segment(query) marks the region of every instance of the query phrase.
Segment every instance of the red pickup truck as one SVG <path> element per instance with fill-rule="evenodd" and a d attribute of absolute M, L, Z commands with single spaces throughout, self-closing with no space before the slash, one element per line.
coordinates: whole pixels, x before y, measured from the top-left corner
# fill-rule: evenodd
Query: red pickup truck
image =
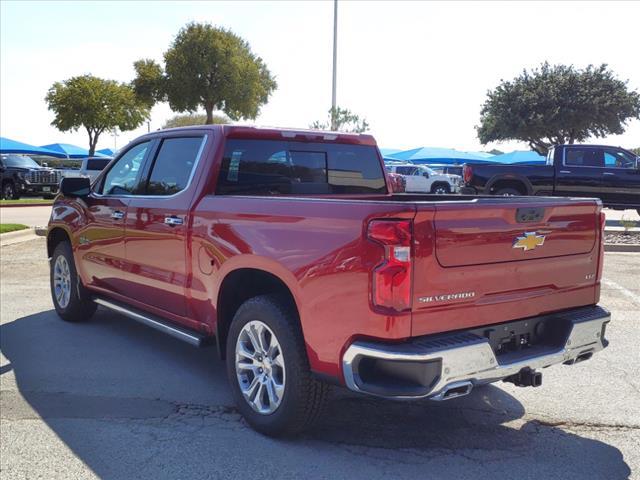
<path fill-rule="evenodd" d="M 141 137 L 125 147 L 90 186 L 87 178 L 64 178 L 52 210 L 47 241 L 53 302 L 58 315 L 67 321 L 86 321 L 100 304 L 197 346 L 215 342 L 226 363 L 230 384 L 240 412 L 255 429 L 273 436 L 301 431 L 319 415 L 330 382 L 358 392 L 392 398 L 427 398 L 445 400 L 468 394 L 476 386 L 503 379 L 525 387 L 541 385 L 541 368 L 584 361 L 608 344 L 603 335 L 611 315 L 598 305 L 603 256 L 602 237 L 604 218 L 598 199 L 393 194 L 373 137 L 365 135 L 228 126 L 205 126 L 158 131 Z"/>

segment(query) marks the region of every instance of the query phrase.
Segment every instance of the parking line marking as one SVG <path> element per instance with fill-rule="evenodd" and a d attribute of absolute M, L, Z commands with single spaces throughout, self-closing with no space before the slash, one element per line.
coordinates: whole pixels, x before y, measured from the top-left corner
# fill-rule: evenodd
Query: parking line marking
<path fill-rule="evenodd" d="M 640 305 L 640 295 L 639 295 L 611 280 L 603 279 L 602 281 L 605 285 L 618 291 L 631 300 L 636 303 Z"/>

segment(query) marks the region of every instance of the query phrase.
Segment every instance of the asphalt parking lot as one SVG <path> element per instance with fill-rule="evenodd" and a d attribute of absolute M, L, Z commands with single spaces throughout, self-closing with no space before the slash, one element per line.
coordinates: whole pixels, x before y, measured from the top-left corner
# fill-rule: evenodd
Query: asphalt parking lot
<path fill-rule="evenodd" d="M 587 362 L 545 370 L 542 387 L 522 389 L 505 383 L 480 388 L 467 397 L 442 403 L 425 401 L 409 403 L 391 402 L 358 396 L 336 388 L 327 411 L 315 429 L 296 439 L 274 440 L 255 433 L 244 424 L 234 408 L 223 370 L 214 349 L 197 349 L 102 309 L 90 324 L 66 324 L 55 316 L 49 294 L 48 269 L 43 238 L 1 248 L 0 467 L 2 479 L 169 478 L 356 478 L 546 479 L 608 479 L 640 478 L 640 377 L 638 373 L 640 326 L 640 254 L 607 253 L 601 303 L 614 313 L 608 332 L 610 347 Z"/>

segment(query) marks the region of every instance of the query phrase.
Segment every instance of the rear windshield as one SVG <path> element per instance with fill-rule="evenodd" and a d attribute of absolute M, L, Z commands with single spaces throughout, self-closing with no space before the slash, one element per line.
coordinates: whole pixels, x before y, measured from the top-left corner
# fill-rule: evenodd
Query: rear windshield
<path fill-rule="evenodd" d="M 232 139 L 227 141 L 216 192 L 218 194 L 267 195 L 290 194 L 335 194 L 386 193 L 385 177 L 376 150 L 373 146 L 256 140 Z"/>
<path fill-rule="evenodd" d="M 105 158 L 107 159 L 88 159 L 87 161 L 87 165 L 86 169 L 88 170 L 99 171 L 103 170 L 111 160 L 110 158 Z"/>

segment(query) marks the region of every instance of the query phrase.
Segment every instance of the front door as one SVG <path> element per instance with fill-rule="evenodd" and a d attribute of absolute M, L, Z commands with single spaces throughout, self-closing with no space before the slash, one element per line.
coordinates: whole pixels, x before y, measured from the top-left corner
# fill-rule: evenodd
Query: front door
<path fill-rule="evenodd" d="M 604 152 L 605 166 L 603 175 L 607 176 L 611 187 L 611 192 L 609 193 L 607 203 L 619 205 L 628 205 L 633 208 L 637 208 L 640 203 L 640 170 L 637 163 L 636 156 L 624 150 L 616 148 L 607 148 Z"/>
<path fill-rule="evenodd" d="M 144 186 L 139 195 L 131 196 L 126 223 L 126 257 L 130 268 L 131 280 L 129 295 L 136 300 L 178 316 L 186 316 L 187 310 L 185 297 L 188 278 L 187 259 L 187 240 L 189 213 L 194 194 L 193 179 L 195 168 L 203 149 L 206 137 L 201 134 L 192 136 L 168 137 L 159 140 L 153 159 L 148 162 L 150 166 L 146 168 Z"/>
<path fill-rule="evenodd" d="M 79 234 L 78 254 L 82 260 L 78 263 L 85 283 L 98 288 L 123 295 L 128 292 L 128 276 L 125 255 L 124 232 L 129 200 L 138 184 L 144 159 L 149 149 L 150 142 L 143 142 L 132 147 L 118 159 L 88 197 L 84 200 L 87 204 L 87 219 L 85 228 Z"/>

